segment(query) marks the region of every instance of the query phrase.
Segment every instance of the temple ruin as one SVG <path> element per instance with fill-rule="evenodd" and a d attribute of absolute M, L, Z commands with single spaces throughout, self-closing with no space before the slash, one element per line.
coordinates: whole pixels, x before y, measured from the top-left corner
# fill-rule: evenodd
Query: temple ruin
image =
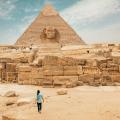
<path fill-rule="evenodd" d="M 56 10 L 54 10 L 52 6 L 48 5 L 41 11 L 40 15 L 34 20 L 34 21 L 17 41 L 14 45 L 4 46 L 0 45 L 0 83 L 17 83 L 23 85 L 23 84 L 32 85 L 40 85 L 46 87 L 73 87 L 83 85 L 99 86 L 102 85 L 120 85 L 120 44 L 99 44 L 87 45 L 67 23 L 63 19 Z"/>

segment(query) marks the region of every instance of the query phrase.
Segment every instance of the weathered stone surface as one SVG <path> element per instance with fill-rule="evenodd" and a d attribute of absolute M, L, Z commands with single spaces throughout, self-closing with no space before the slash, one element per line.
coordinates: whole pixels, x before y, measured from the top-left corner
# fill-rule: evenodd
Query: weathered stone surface
<path fill-rule="evenodd" d="M 96 74 L 100 73 L 100 69 L 96 67 L 84 66 L 83 69 L 83 73 L 86 74 Z"/>
<path fill-rule="evenodd" d="M 30 81 L 32 77 L 32 76 L 31 72 L 20 72 L 18 76 L 18 83 L 21 84 L 21 83 L 26 84 L 30 84 L 31 81 Z"/>
<path fill-rule="evenodd" d="M 31 71 L 31 67 L 29 66 L 19 66 L 18 69 L 19 72 L 30 72 Z"/>
<path fill-rule="evenodd" d="M 71 76 L 78 75 L 78 71 L 77 66 L 64 66 L 64 75 L 67 76 Z"/>
<path fill-rule="evenodd" d="M 83 81 L 83 83 L 88 85 L 94 81 L 94 75 L 90 74 L 92 75 L 87 74 L 89 75 L 85 74 L 87 75 L 83 74 L 85 75 L 80 75 L 79 77 L 79 81 Z"/>
<path fill-rule="evenodd" d="M 99 64 L 97 60 L 93 60 L 89 59 L 87 60 L 86 61 L 86 66 L 94 67 L 98 67 L 98 63 Z"/>
<path fill-rule="evenodd" d="M 63 66 L 44 66 L 43 69 L 43 74 L 46 75 L 50 75 L 53 76 L 51 75 L 58 76 L 56 75 L 60 76 L 63 75 Z"/>
<path fill-rule="evenodd" d="M 38 67 L 34 68 L 34 66 L 31 70 L 31 74 L 30 72 L 31 76 L 32 79 L 40 78 L 44 78 L 43 72 L 43 68 L 36 68 Z"/>
<path fill-rule="evenodd" d="M 113 82 L 120 82 L 120 75 L 119 74 L 117 75 L 111 75 L 111 78 Z"/>
<path fill-rule="evenodd" d="M 66 95 L 68 93 L 67 90 L 62 88 L 63 89 L 59 89 L 57 92 L 58 95 Z"/>
<path fill-rule="evenodd" d="M 26 98 L 22 98 L 17 101 L 17 106 L 22 106 L 28 104 L 30 104 L 32 101 L 30 99 Z"/>
<path fill-rule="evenodd" d="M 77 67 L 77 71 L 78 75 L 84 74 L 83 73 L 83 67 L 79 65 Z"/>
<path fill-rule="evenodd" d="M 77 86 L 83 86 L 84 85 L 83 81 L 78 81 L 77 84 Z"/>
<path fill-rule="evenodd" d="M 18 96 L 15 91 L 9 91 L 7 92 L 6 92 L 4 96 L 7 97 L 17 97 Z"/>
<path fill-rule="evenodd" d="M 73 87 L 77 86 L 78 78 L 78 76 L 53 76 L 53 82 L 54 86 L 60 86 L 69 87 L 67 86 L 72 87 Z"/>
<path fill-rule="evenodd" d="M 6 103 L 5 102 L 6 106 L 8 106 L 12 105 L 16 103 L 16 100 L 12 99 L 10 101 L 9 99 Z"/>
<path fill-rule="evenodd" d="M 53 77 L 51 76 L 45 76 L 42 84 L 43 84 L 44 88 L 46 85 L 46 87 L 50 87 L 53 86 Z"/>
<path fill-rule="evenodd" d="M 2 120 L 19 120 L 11 116 L 5 115 L 3 115 L 2 118 Z"/>

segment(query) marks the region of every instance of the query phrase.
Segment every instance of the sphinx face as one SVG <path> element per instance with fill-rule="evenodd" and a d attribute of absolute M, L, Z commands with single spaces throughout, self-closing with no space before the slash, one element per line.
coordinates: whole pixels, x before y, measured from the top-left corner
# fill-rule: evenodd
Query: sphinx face
<path fill-rule="evenodd" d="M 55 33 L 56 35 L 55 29 L 52 27 L 47 27 L 45 30 L 46 37 L 47 39 L 51 39 L 55 38 Z"/>

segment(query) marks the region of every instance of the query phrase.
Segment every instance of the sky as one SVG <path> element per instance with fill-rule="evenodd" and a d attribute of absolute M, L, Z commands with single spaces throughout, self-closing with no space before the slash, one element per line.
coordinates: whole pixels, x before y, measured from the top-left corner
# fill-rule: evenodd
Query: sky
<path fill-rule="evenodd" d="M 36 17 L 37 17 L 39 13 L 46 4 L 50 4 L 54 6 L 55 8 L 68 24 L 70 24 L 72 27 L 77 33 L 85 42 L 89 44 L 98 43 L 120 43 L 120 0 L 0 0 L 0 44 L 14 44 L 16 41 L 22 34 Z"/>

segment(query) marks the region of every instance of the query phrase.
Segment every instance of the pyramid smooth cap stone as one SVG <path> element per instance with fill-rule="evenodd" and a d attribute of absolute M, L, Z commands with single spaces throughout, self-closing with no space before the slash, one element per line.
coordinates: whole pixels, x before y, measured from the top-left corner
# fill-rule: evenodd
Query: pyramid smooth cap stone
<path fill-rule="evenodd" d="M 58 14 L 58 13 L 51 5 L 47 5 L 43 8 L 42 13 L 42 15 L 47 16 L 57 16 Z"/>

